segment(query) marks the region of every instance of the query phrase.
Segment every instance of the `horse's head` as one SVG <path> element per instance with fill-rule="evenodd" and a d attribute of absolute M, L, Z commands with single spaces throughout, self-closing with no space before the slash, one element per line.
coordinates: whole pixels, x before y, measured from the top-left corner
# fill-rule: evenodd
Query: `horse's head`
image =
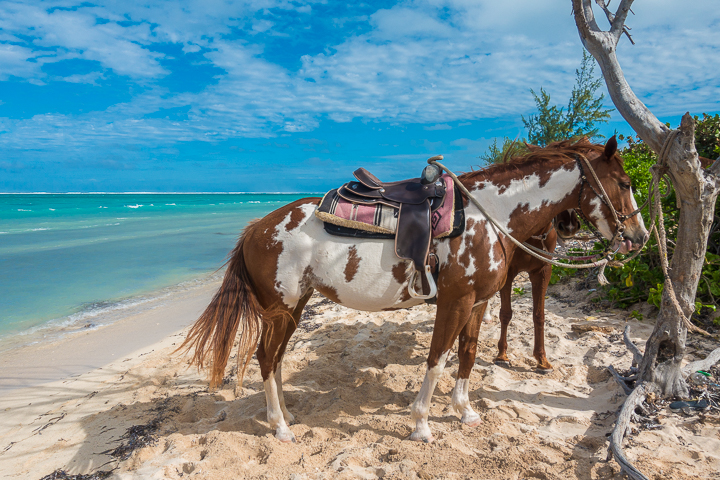
<path fill-rule="evenodd" d="M 626 253 L 630 251 L 639 249 L 649 236 L 640 213 L 631 216 L 627 216 L 638 209 L 633 193 L 631 182 L 623 167 L 623 160 L 617 153 L 617 142 L 614 136 L 608 140 L 602 151 L 592 151 L 587 157 L 591 166 L 601 183 L 602 189 L 598 187 L 596 180 L 584 161 L 577 162 L 583 170 L 584 184 L 581 188 L 580 207 L 585 217 L 591 221 L 605 238 L 614 240 L 613 248 L 619 248 L 620 253 Z M 614 208 L 618 221 L 613 214 Z M 603 189 L 607 196 L 603 195 Z"/>
<path fill-rule="evenodd" d="M 580 229 L 580 223 L 574 209 L 570 209 L 562 212 L 554 218 L 553 223 L 558 236 L 559 237 L 564 240 L 572 238 Z"/>

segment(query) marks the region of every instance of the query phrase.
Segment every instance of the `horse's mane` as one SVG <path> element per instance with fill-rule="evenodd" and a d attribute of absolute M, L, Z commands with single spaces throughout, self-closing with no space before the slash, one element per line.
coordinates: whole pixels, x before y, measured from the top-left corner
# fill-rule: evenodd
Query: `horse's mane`
<path fill-rule="evenodd" d="M 590 152 L 595 152 L 602 155 L 606 146 L 592 143 L 585 136 L 580 139 L 576 140 L 570 139 L 551 143 L 545 147 L 541 147 L 533 145 L 527 145 L 529 153 L 512 157 L 507 162 L 496 164 L 477 170 L 465 173 L 458 177 L 462 180 L 472 180 L 479 176 L 483 176 L 503 173 L 514 170 L 528 163 L 535 161 L 550 161 L 554 160 L 564 162 L 570 161 L 577 154 L 581 154 L 585 155 Z M 614 156 L 622 166 L 623 160 L 619 155 L 615 154 Z"/>

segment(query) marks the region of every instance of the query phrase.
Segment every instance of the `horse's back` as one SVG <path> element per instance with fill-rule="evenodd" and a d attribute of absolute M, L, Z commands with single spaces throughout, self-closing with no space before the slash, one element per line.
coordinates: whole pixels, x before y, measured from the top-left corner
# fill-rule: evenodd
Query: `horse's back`
<path fill-rule="evenodd" d="M 266 306 L 281 303 L 290 309 L 311 289 L 316 289 L 335 302 L 356 309 L 373 311 L 410 305 L 403 291 L 407 277 L 408 262 L 398 259 L 394 252 L 393 240 L 362 239 L 329 235 L 325 230 L 323 222 L 313 214 L 321 199 L 316 196 L 297 200 L 272 212 L 249 227 L 244 257 L 262 304 Z"/>

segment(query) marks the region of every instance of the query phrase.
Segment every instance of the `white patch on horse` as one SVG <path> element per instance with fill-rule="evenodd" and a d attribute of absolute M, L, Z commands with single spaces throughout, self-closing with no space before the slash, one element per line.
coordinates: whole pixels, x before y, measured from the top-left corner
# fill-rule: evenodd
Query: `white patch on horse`
<path fill-rule="evenodd" d="M 473 425 L 479 423 L 480 419 L 479 415 L 474 411 L 470 403 L 468 391 L 469 391 L 469 379 L 464 379 L 458 378 L 452 395 L 451 405 L 456 412 L 461 415 L 461 423 Z"/>
<path fill-rule="evenodd" d="M 460 246 L 456 255 L 456 261 L 458 265 L 464 268 L 465 272 L 465 277 L 469 278 L 468 283 L 473 284 L 474 282 L 472 276 L 477 270 L 475 263 L 475 252 L 471 251 L 468 256 L 469 260 L 467 265 L 464 264 L 462 258 L 466 251 L 469 250 L 472 243 L 472 240 L 476 233 L 477 226 L 477 222 L 474 222 L 472 226 L 466 228 L 462 236 Z"/>
<path fill-rule="evenodd" d="M 266 397 L 267 411 L 267 420 L 271 428 L 276 430 L 275 437 L 284 442 L 294 442 L 295 438 L 293 433 L 288 427 L 285 421 L 279 398 L 276 380 L 274 375 L 270 375 L 268 379 L 264 381 L 264 389 Z"/>
<path fill-rule="evenodd" d="M 596 197 L 589 201 L 590 205 L 594 207 L 590 213 L 589 217 L 594 220 L 595 225 L 600 232 L 605 238 L 610 239 L 613 235 L 608 223 L 604 215 L 603 215 L 601 207 L 603 203 L 600 197 Z"/>
<path fill-rule="evenodd" d="M 278 363 L 277 369 L 274 376 L 276 385 L 279 402 L 280 407 L 284 418 L 287 424 L 292 424 L 294 421 L 294 416 L 290 413 L 285 404 L 284 395 L 282 387 L 282 357 Z"/>
<path fill-rule="evenodd" d="M 638 213 L 635 216 L 641 229 L 646 232 L 646 229 L 642 215 Z M 634 211 L 638 209 L 638 208 L 634 195 L 632 188 L 630 189 L 631 205 Z"/>
<path fill-rule="evenodd" d="M 291 218 L 291 212 L 277 225 L 273 239 L 283 246 L 278 259 L 278 269 L 276 279 L 276 289 L 281 296 L 284 304 L 291 308 L 295 306 L 308 287 L 324 286 L 333 289 L 342 305 L 359 310 L 374 311 L 390 308 L 400 308 L 420 304 L 422 300 L 412 299 L 401 303 L 406 283 L 399 283 L 392 275 L 393 267 L 401 261 L 394 252 L 394 242 L 389 240 L 356 239 L 329 235 L 323 228 L 323 224 L 313 213 L 316 206 L 312 204 L 305 204 L 298 207 L 303 211 L 303 218 L 294 229 L 286 230 Z M 344 269 L 348 261 L 351 247 L 355 247 L 355 255 L 360 259 L 357 271 L 349 283 L 345 277 Z M 308 271 L 312 272 L 310 285 L 302 285 L 303 275 Z"/>
<path fill-rule="evenodd" d="M 413 440 L 420 440 L 428 442 L 433 442 L 432 434 L 427 421 L 430 406 L 433 393 L 440 377 L 442 375 L 449 352 L 449 350 L 441 354 L 438 360 L 438 364 L 434 367 L 428 368 L 419 393 L 411 407 L 411 412 L 412 418 L 416 423 L 415 431 L 409 436 Z"/>
<path fill-rule="evenodd" d="M 511 233 L 510 222 L 512 215 L 516 210 L 524 208 L 527 213 L 539 210 L 541 207 L 560 202 L 573 190 L 579 178 L 579 172 L 575 166 L 570 171 L 562 167 L 551 173 L 550 177 L 544 185 L 540 187 L 541 179 L 537 174 L 529 175 L 520 179 L 512 180 L 507 187 L 496 185 L 490 181 L 484 181 L 477 184 L 471 194 L 483 207 L 492 218 Z M 502 262 L 503 258 L 495 259 L 495 245 L 499 239 L 498 234 L 489 222 L 486 226 L 490 272 L 498 270 Z M 484 215 L 476 209 L 466 210 L 466 218 L 473 218 L 478 222 L 486 220 Z"/>

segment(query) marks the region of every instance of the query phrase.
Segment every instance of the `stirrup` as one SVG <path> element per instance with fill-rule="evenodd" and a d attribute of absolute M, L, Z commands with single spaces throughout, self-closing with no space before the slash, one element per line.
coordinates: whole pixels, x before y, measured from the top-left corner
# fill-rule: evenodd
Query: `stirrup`
<path fill-rule="evenodd" d="M 418 294 L 414 287 L 418 274 L 418 270 L 413 270 L 408 286 L 408 292 L 412 298 L 421 299 L 430 299 L 436 296 L 437 290 L 436 285 L 431 273 L 431 269 L 429 265 L 425 265 L 425 274 L 430 287 L 430 293 L 427 295 Z"/>

